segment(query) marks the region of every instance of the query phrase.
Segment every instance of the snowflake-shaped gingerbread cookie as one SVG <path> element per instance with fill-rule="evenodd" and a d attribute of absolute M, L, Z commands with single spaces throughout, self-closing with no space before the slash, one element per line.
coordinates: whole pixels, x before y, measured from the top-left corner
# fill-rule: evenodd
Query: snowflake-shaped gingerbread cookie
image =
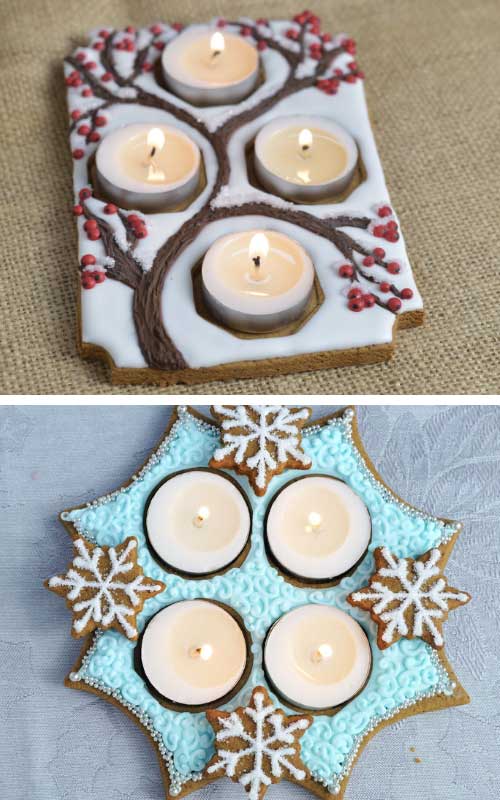
<path fill-rule="evenodd" d="M 137 639 L 136 615 L 142 610 L 145 600 L 158 594 L 165 589 L 165 584 L 146 577 L 137 561 L 137 540 L 131 536 L 116 547 L 94 546 L 80 538 L 74 541 L 74 557 L 65 574 L 55 576 L 49 579 L 46 584 L 49 589 L 64 597 L 73 614 L 72 635 L 76 638 L 87 635 L 98 627 L 103 629 L 114 628 L 122 632 L 130 639 Z"/>
<path fill-rule="evenodd" d="M 302 428 L 311 415 L 311 409 L 269 405 L 251 405 L 223 406 L 212 407 L 212 414 L 220 422 L 222 446 L 216 450 L 209 465 L 233 469 L 239 474 L 247 476 L 254 491 L 259 496 L 264 496 L 271 478 L 287 469 L 310 469 L 312 460 L 304 452 L 301 445 Z"/>
<path fill-rule="evenodd" d="M 451 610 L 470 601 L 470 594 L 450 587 L 441 571 L 444 557 L 439 548 L 434 548 L 416 559 L 408 558 L 399 558 L 391 553 L 387 547 L 377 547 L 374 552 L 376 572 L 370 579 L 368 586 L 350 594 L 347 599 L 350 604 L 370 611 L 372 619 L 378 623 L 377 643 L 380 649 L 385 649 L 403 637 L 408 639 L 420 637 L 437 650 L 444 646 L 442 627 Z"/>
<path fill-rule="evenodd" d="M 207 718 L 215 732 L 216 753 L 207 767 L 207 775 L 217 777 L 228 777 L 242 785 L 248 793 L 250 800 L 261 800 L 270 784 L 279 782 L 284 776 L 289 780 L 304 781 L 309 773 L 300 760 L 300 739 L 312 723 L 312 716 L 305 715 L 286 716 L 284 712 L 274 706 L 265 687 L 259 686 L 253 690 L 248 706 L 238 708 L 231 712 L 212 710 L 206 712 Z"/>

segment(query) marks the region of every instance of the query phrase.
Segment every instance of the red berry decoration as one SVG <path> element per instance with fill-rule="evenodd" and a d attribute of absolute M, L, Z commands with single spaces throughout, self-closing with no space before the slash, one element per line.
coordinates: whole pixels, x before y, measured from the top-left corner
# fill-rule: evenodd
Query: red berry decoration
<path fill-rule="evenodd" d="M 90 133 L 91 129 L 89 125 L 87 124 L 82 124 L 78 126 L 77 131 L 78 135 L 86 136 Z"/>
<path fill-rule="evenodd" d="M 393 243 L 398 241 L 400 237 L 398 232 L 395 230 L 387 230 L 385 234 L 384 235 L 384 239 L 389 242 Z"/>
<path fill-rule="evenodd" d="M 385 256 L 385 251 L 384 249 L 380 247 L 376 247 L 375 249 L 374 247 L 373 254 L 374 256 L 380 258 L 384 258 Z"/>
<path fill-rule="evenodd" d="M 100 135 L 97 131 L 93 131 L 89 134 L 88 138 L 90 142 L 96 142 L 100 141 L 101 136 Z"/>
<path fill-rule="evenodd" d="M 379 284 L 380 291 L 382 291 L 383 293 L 387 293 L 390 291 L 391 287 L 390 283 L 385 281 L 384 281 Z"/>
<path fill-rule="evenodd" d="M 394 220 L 389 220 L 386 226 L 388 230 L 398 230 L 398 225 L 396 221 Z"/>
<path fill-rule="evenodd" d="M 153 65 L 152 64 L 148 62 L 144 62 L 142 65 L 142 71 L 144 72 L 148 72 L 152 71 L 153 67 Z"/>
<path fill-rule="evenodd" d="M 331 42 L 332 38 L 331 34 L 327 33 L 322 33 L 321 36 L 322 41 L 326 43 Z"/>
<path fill-rule="evenodd" d="M 383 225 L 377 225 L 373 227 L 373 231 L 372 232 L 375 237 L 379 238 L 383 238 L 385 234 L 387 228 Z"/>
<path fill-rule="evenodd" d="M 363 293 L 361 289 L 357 287 L 354 287 L 349 290 L 347 296 L 349 300 L 358 298 L 363 296 Z"/>
<path fill-rule="evenodd" d="M 111 72 L 106 72 L 101 76 L 101 80 L 104 82 L 108 82 L 112 80 L 113 78 L 113 76 Z"/>
<path fill-rule="evenodd" d="M 402 304 L 400 299 L 397 297 L 391 297 L 387 302 L 387 307 L 390 311 L 395 312 L 396 312 L 400 309 Z"/>
<path fill-rule="evenodd" d="M 354 272 L 353 266 L 349 264 L 344 264 L 339 267 L 338 272 L 339 276 L 343 278 L 349 278 L 353 276 Z"/>
<path fill-rule="evenodd" d="M 400 272 L 401 268 L 399 263 L 394 261 L 390 261 L 386 266 L 387 270 L 390 274 L 397 274 Z"/>
<path fill-rule="evenodd" d="M 87 267 L 96 264 L 96 259 L 94 255 L 90 254 L 85 254 L 81 259 L 80 263 L 81 263 L 82 267 Z"/>
<path fill-rule="evenodd" d="M 73 150 L 72 154 L 74 159 L 78 160 L 84 157 L 84 150 L 80 148 L 77 148 Z"/>
<path fill-rule="evenodd" d="M 137 226 L 134 231 L 136 238 L 142 239 L 143 238 L 147 237 L 147 230 L 145 226 Z"/>
<path fill-rule="evenodd" d="M 89 70 L 92 70 L 96 69 L 97 65 L 96 62 L 92 61 L 90 61 L 85 63 L 85 68 Z"/>
<path fill-rule="evenodd" d="M 79 199 L 82 201 L 91 197 L 92 193 L 91 189 L 87 187 L 83 188 L 79 191 Z"/>
<path fill-rule="evenodd" d="M 89 97 L 93 96 L 93 90 L 87 87 L 84 89 L 83 89 L 81 93 L 83 97 Z"/>
<path fill-rule="evenodd" d="M 299 36 L 299 34 L 297 30 L 293 29 L 288 29 L 285 34 L 287 38 L 293 40 L 297 40 Z"/>
<path fill-rule="evenodd" d="M 407 300 L 411 299 L 413 296 L 413 290 L 410 288 L 403 288 L 400 293 L 402 299 Z"/>
<path fill-rule="evenodd" d="M 98 229 L 98 224 L 96 220 L 94 219 L 89 219 L 87 220 L 86 220 L 83 226 L 86 231 L 88 231 Z"/>
<path fill-rule="evenodd" d="M 77 61 L 81 62 L 85 61 L 86 57 L 86 54 L 83 52 L 78 52 L 75 57 Z"/>
<path fill-rule="evenodd" d="M 245 26 L 241 28 L 241 35 L 244 36 L 248 36 L 252 35 L 252 30 L 250 27 L 246 26 Z"/>
<path fill-rule="evenodd" d="M 348 307 L 351 311 L 358 312 L 362 311 L 365 306 L 364 299 L 363 297 L 353 299 L 348 301 Z"/>
<path fill-rule="evenodd" d="M 138 215 L 134 214 L 130 214 L 127 218 L 128 222 L 133 226 L 136 224 L 141 222 L 141 218 Z"/>
<path fill-rule="evenodd" d="M 376 302 L 376 299 L 374 295 L 370 293 L 366 293 L 363 297 L 364 304 L 366 308 L 370 308 L 374 306 Z"/>
<path fill-rule="evenodd" d="M 162 26 L 158 24 L 155 24 L 150 27 L 150 32 L 154 34 L 154 35 L 158 35 L 162 33 L 164 31 L 163 30 Z"/>
<path fill-rule="evenodd" d="M 217 27 L 220 28 L 225 28 L 227 24 L 226 20 L 222 19 L 219 19 L 217 22 Z"/>
<path fill-rule="evenodd" d="M 110 33 L 105 29 L 101 29 L 98 34 L 102 39 L 106 39 L 109 37 Z"/>
<path fill-rule="evenodd" d="M 107 203 L 104 208 L 104 212 L 107 214 L 113 214 L 117 213 L 118 209 L 116 205 L 111 203 Z"/>
<path fill-rule="evenodd" d="M 260 40 L 257 44 L 257 49 L 260 51 L 267 49 L 268 45 L 266 41 L 262 40 Z"/>
<path fill-rule="evenodd" d="M 392 210 L 389 205 L 384 205 L 379 208 L 377 214 L 378 212 L 378 216 L 384 218 L 392 215 Z"/>
<path fill-rule="evenodd" d="M 171 25 L 172 29 L 178 32 L 182 31 L 183 27 L 182 23 L 176 22 Z"/>
<path fill-rule="evenodd" d="M 156 41 L 153 46 L 158 50 L 161 51 L 163 50 L 165 46 L 165 42 L 161 41 Z"/>
<path fill-rule="evenodd" d="M 104 48 L 105 47 L 104 42 L 100 41 L 98 41 L 93 45 L 93 49 L 94 49 L 97 51 L 102 51 Z"/>
<path fill-rule="evenodd" d="M 370 267 L 374 266 L 375 262 L 375 259 L 371 256 L 366 256 L 363 260 L 362 262 L 365 267 Z"/>
<path fill-rule="evenodd" d="M 82 113 L 80 110 L 73 110 L 71 113 L 71 118 L 74 120 L 78 120 L 80 117 Z"/>
<path fill-rule="evenodd" d="M 98 284 L 103 283 L 106 277 L 105 273 L 101 270 L 97 270 L 92 273 L 92 275 L 96 284 Z"/>
<path fill-rule="evenodd" d="M 130 34 L 135 34 L 136 31 L 134 27 L 132 26 L 127 26 L 125 29 L 126 32 Z"/>
<path fill-rule="evenodd" d="M 78 204 L 73 206 L 73 213 L 75 216 L 79 216 L 83 214 L 84 210 L 82 206 Z"/>
<path fill-rule="evenodd" d="M 91 273 L 83 273 L 81 280 L 81 284 L 83 288 L 87 290 L 93 288 L 96 284 L 95 279 Z"/>
<path fill-rule="evenodd" d="M 87 231 L 87 236 L 89 240 L 93 241 L 97 240 L 101 238 L 101 235 L 98 229 L 99 228 L 93 228 Z"/>

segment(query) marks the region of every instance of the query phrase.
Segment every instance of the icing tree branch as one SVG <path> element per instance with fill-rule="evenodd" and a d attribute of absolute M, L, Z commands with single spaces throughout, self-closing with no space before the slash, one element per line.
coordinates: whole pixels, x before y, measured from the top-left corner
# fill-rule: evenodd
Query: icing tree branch
<path fill-rule="evenodd" d="M 147 235 L 147 227 L 137 214 L 128 215 L 110 203 L 104 206 L 104 214 L 118 214 L 126 234 L 126 246 L 119 242 L 114 228 L 102 215 L 90 210 L 87 201 L 91 193 L 87 188 L 80 192 L 80 205 L 75 206 L 75 212 L 86 216 L 85 229 L 90 239 L 101 238 L 106 255 L 105 263 L 97 269 L 94 256 L 82 258 L 82 287 L 91 289 L 107 277 L 125 284 L 134 290 L 133 313 L 140 348 L 149 367 L 168 370 L 184 369 L 188 365 L 168 334 L 168 322 L 163 320 L 161 299 L 165 280 L 171 266 L 207 224 L 232 216 L 257 215 L 293 223 L 331 242 L 347 262 L 339 266 L 339 274 L 354 284 L 348 294 L 348 305 L 354 312 L 377 304 L 393 314 L 399 310 L 402 300 L 411 298 L 411 289 L 400 290 L 389 280 L 384 281 L 371 274 L 370 268 L 376 265 L 393 275 L 400 271 L 400 264 L 386 260 L 384 250 L 380 247 L 370 251 L 353 238 L 344 228 L 356 228 L 392 242 L 400 237 L 390 207 L 382 207 L 374 217 L 351 217 L 344 215 L 320 218 L 285 203 L 282 208 L 265 199 L 233 206 L 221 203 L 221 196 L 230 179 L 231 165 L 228 154 L 229 141 L 236 131 L 258 118 L 288 96 L 313 86 L 330 95 L 336 94 L 342 82 L 350 84 L 364 76 L 354 60 L 344 69 L 335 66 L 340 54 L 355 54 L 355 43 L 350 39 L 334 41 L 329 34 L 321 32 L 319 18 L 307 11 L 295 17 L 283 34 L 275 33 L 266 20 L 219 22 L 219 27 L 226 27 L 252 40 L 259 50 L 273 49 L 287 62 L 288 76 L 274 94 L 265 96 L 252 105 L 245 105 L 240 112 L 228 118 L 214 131 L 187 108 L 147 90 L 139 81 L 140 76 L 154 70 L 160 87 L 159 53 L 182 27 L 155 25 L 150 28 L 150 37 L 140 44 L 137 32 L 132 27 L 122 31 L 101 31 L 93 46 L 100 56 L 100 64 L 87 60 L 86 54 L 80 51 L 65 60 L 73 69 L 65 80 L 70 87 L 84 86 L 82 94 L 102 101 L 86 112 L 72 111 L 71 131 L 80 134 L 87 145 L 100 141 L 99 129 L 108 122 L 102 112 L 116 104 L 137 104 L 167 112 L 199 133 L 213 150 L 217 165 L 213 184 L 201 209 L 183 224 L 159 249 L 149 270 L 144 270 L 134 253 L 137 239 Z M 131 68 L 126 76 L 118 69 L 114 50 L 132 53 Z M 391 297 L 387 302 L 361 289 L 375 285 Z M 84 157 L 84 149 L 78 148 L 72 152 L 75 158 Z"/>

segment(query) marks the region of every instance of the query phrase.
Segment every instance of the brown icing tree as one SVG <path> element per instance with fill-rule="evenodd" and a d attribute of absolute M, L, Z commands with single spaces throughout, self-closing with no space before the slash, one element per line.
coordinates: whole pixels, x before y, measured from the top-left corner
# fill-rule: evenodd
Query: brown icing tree
<path fill-rule="evenodd" d="M 288 77 L 277 92 L 229 117 L 216 131 L 212 131 L 189 110 L 144 89 L 136 82 L 140 74 L 155 70 L 150 53 L 155 53 L 156 62 L 164 45 L 162 34 L 180 31 L 181 26 L 151 26 L 152 41 L 142 48 L 137 48 L 137 33 L 132 27 L 122 31 L 101 31 L 93 46 L 105 72 L 98 77 L 94 73 L 97 63 L 86 60 L 86 54 L 80 51 L 65 59 L 73 68 L 65 80 L 69 86 L 82 87 L 83 96 L 93 95 L 103 103 L 86 114 L 72 113 L 72 126 L 87 144 L 99 141 L 99 129 L 106 121 L 103 111 L 117 104 L 138 104 L 170 113 L 202 135 L 212 148 L 217 164 L 214 183 L 202 207 L 177 230 L 158 250 L 150 269 L 146 271 L 134 256 L 135 242 L 147 233 L 141 219 L 112 206 L 125 227 L 129 249 L 123 250 L 114 237 L 114 231 L 104 217 L 90 212 L 85 201 L 91 193 L 87 188 L 80 192 L 81 205 L 75 207 L 75 213 L 85 214 L 87 235 L 91 239 L 101 238 L 109 264 L 92 275 L 82 272 L 82 285 L 87 289 L 107 278 L 122 282 L 134 290 L 133 313 L 140 348 L 149 367 L 164 370 L 179 370 L 189 366 L 170 338 L 162 317 L 161 296 L 168 270 L 181 253 L 207 224 L 223 219 L 251 214 L 291 222 L 333 243 L 345 259 L 338 274 L 357 285 L 348 292 L 348 306 L 355 312 L 376 304 L 395 314 L 401 306 L 401 301 L 412 296 L 411 289 L 399 290 L 391 281 L 391 276 L 399 271 L 399 263 L 385 260 L 385 251 L 379 247 L 369 251 L 345 231 L 346 227 L 367 230 L 377 237 L 395 242 L 399 237 L 396 221 L 383 219 L 392 215 L 391 209 L 383 205 L 374 216 L 351 217 L 340 215 L 320 219 L 302 210 L 278 207 L 270 201 L 254 201 L 231 207 L 220 207 L 213 203 L 229 181 L 231 166 L 228 154 L 228 142 L 237 130 L 268 111 L 285 98 L 304 89 L 314 86 L 329 95 L 334 95 L 342 82 L 351 84 L 364 76 L 352 60 L 344 70 L 334 67 L 338 57 L 345 52 L 355 55 L 355 43 L 350 38 L 333 43 L 329 34 L 321 33 L 319 19 L 308 11 L 295 17 L 283 34 L 276 34 L 264 19 L 255 23 L 219 21 L 220 27 L 231 26 L 231 31 L 250 38 L 260 51 L 269 48 L 278 52 L 289 65 Z M 126 78 L 117 71 L 113 56 L 113 49 L 135 52 L 132 71 Z M 377 296 L 359 288 L 363 283 L 367 286 L 375 284 L 390 297 L 386 304 Z M 370 267 L 376 264 L 388 270 L 388 281 L 381 281 L 370 274 Z M 72 150 L 76 159 L 86 155 L 83 149 Z M 316 62 L 312 69 L 300 69 L 300 65 L 311 64 L 311 60 Z M 161 86 L 160 69 L 155 69 L 156 79 Z M 112 80 L 118 89 L 107 87 Z"/>

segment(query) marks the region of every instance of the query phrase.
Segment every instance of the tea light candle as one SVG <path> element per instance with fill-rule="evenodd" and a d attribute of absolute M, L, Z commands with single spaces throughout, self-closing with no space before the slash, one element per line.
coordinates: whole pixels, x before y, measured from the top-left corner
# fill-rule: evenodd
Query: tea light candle
<path fill-rule="evenodd" d="M 151 684 L 164 698 L 174 703 L 192 706 L 214 702 L 232 691 L 242 677 L 247 662 L 247 647 L 244 635 L 238 623 L 226 610 L 207 600 L 187 600 L 174 603 L 158 612 L 151 620 L 145 629 L 140 646 L 140 657 L 143 671 Z"/>
<path fill-rule="evenodd" d="M 254 88 L 258 80 L 259 60 L 256 48 L 242 37 L 229 33 L 215 32 L 199 27 L 190 29 L 177 37 L 164 49 L 162 56 L 162 67 L 165 80 L 169 88 L 176 94 L 185 100 L 196 105 L 215 105 L 235 103 L 245 98 Z"/>
<path fill-rule="evenodd" d="M 241 492 L 231 480 L 220 474 L 206 470 L 191 470 L 170 477 L 157 488 L 149 498 L 145 512 L 145 525 L 147 538 L 151 547 L 163 562 L 172 567 L 186 573 L 199 575 L 214 572 L 232 563 L 243 550 L 249 537 L 251 520 L 248 506 Z"/>
<path fill-rule="evenodd" d="M 345 482 L 326 476 L 308 476 L 288 484 L 277 496 L 270 507 L 266 531 L 267 542 L 273 556 L 285 571 L 307 580 L 324 580 L 336 578 L 351 569 L 361 558 L 368 548 L 371 535 L 371 521 L 369 513 L 363 501 Z"/>
<path fill-rule="evenodd" d="M 202 283 L 205 302 L 216 319 L 232 329 L 250 332 L 272 331 L 300 317 L 307 306 L 314 284 L 314 270 L 311 260 L 305 250 L 293 239 L 275 231 L 258 231 L 254 230 L 229 234 L 217 240 L 206 253 L 202 267 Z"/>
<path fill-rule="evenodd" d="M 98 182 L 104 194 L 120 206 L 150 212 L 167 210 L 189 199 L 194 193 L 199 183 L 201 163 L 199 148 L 187 135 L 178 130 L 163 124 L 155 126 L 142 123 L 137 123 L 122 127 L 107 135 L 99 145 L 96 155 L 96 169 Z"/>
<path fill-rule="evenodd" d="M 360 625 L 345 612 L 330 606 L 310 604 L 295 609 L 282 616 L 269 631 L 264 648 L 264 665 L 269 681 L 279 694 L 294 705 L 309 709 L 323 710 L 341 705 L 357 694 L 367 682 L 371 667 L 371 649 L 366 635 Z"/>
<path fill-rule="evenodd" d="M 352 136 L 338 124 L 327 118 L 308 116 L 289 116 L 273 120 L 260 130 L 255 140 L 254 151 L 254 163 L 257 176 L 261 183 L 269 192 L 297 202 L 317 201 L 329 198 L 343 191 L 351 180 L 357 163 L 358 153 L 356 144 Z"/>

